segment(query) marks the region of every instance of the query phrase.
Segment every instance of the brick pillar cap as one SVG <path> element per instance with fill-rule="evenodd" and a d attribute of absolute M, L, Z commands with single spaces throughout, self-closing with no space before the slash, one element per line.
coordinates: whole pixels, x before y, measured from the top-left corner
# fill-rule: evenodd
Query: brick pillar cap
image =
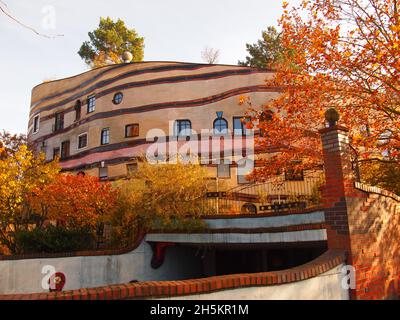
<path fill-rule="evenodd" d="M 322 134 L 333 131 L 340 131 L 349 132 L 349 129 L 343 126 L 339 125 L 335 125 L 335 126 L 324 128 L 319 130 L 319 133 Z"/>

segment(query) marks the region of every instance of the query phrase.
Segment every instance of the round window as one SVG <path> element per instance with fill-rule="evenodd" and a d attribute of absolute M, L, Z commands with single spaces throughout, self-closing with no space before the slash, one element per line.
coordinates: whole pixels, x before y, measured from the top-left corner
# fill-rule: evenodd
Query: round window
<path fill-rule="evenodd" d="M 115 104 L 119 104 L 121 103 L 123 98 L 123 94 L 120 92 L 119 92 L 115 94 L 113 99 L 113 103 Z"/>

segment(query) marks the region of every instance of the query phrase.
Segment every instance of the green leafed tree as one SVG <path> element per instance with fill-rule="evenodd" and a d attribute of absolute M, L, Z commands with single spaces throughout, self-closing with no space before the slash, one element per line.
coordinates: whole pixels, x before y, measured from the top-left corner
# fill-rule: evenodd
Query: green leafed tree
<path fill-rule="evenodd" d="M 270 26 L 266 30 L 262 32 L 262 39 L 259 39 L 256 43 L 252 44 L 246 44 L 246 48 L 249 55 L 245 59 L 244 61 L 238 61 L 238 65 L 245 66 L 260 68 L 272 68 L 282 59 L 283 55 L 283 47 L 281 41 L 281 33 L 277 31 L 276 27 Z"/>
<path fill-rule="evenodd" d="M 80 56 L 89 66 L 93 68 L 115 63 L 123 63 L 122 54 L 126 51 L 130 52 L 133 57 L 132 61 L 135 62 L 142 61 L 144 56 L 144 38 L 139 36 L 135 29 L 128 29 L 123 20 L 119 19 L 115 22 L 109 17 L 105 18 L 101 17 L 98 28 L 93 31 L 88 33 L 90 40 L 83 43 L 78 52 Z"/>

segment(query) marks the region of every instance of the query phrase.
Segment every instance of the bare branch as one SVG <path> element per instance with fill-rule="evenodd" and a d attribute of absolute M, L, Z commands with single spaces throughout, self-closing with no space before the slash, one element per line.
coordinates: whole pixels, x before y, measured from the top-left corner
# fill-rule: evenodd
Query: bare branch
<path fill-rule="evenodd" d="M 202 59 L 206 62 L 210 64 L 214 64 L 218 62 L 219 54 L 219 50 L 217 49 L 212 48 L 208 47 L 205 47 L 201 54 Z"/>
<path fill-rule="evenodd" d="M 51 39 L 56 37 L 63 36 L 62 34 L 53 35 L 49 35 L 43 34 L 39 32 L 31 26 L 27 25 L 16 18 L 9 10 L 7 4 L 0 0 L 0 11 L 2 12 L 9 18 L 23 27 L 30 30 L 39 36 Z"/>

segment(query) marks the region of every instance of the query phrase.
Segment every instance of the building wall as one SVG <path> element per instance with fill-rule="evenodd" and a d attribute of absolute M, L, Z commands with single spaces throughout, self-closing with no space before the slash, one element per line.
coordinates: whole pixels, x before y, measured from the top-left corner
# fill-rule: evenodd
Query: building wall
<path fill-rule="evenodd" d="M 126 164 L 129 160 L 143 153 L 152 141 L 145 142 L 149 131 L 156 128 L 162 130 L 166 136 L 173 136 L 173 121 L 180 119 L 189 119 L 192 125 L 192 129 L 198 133 L 203 129 L 212 129 L 213 122 L 217 117 L 216 112 L 221 111 L 228 122 L 228 129 L 233 130 L 233 116 L 244 116 L 247 107 L 239 105 L 239 97 L 243 95 L 249 96 L 255 106 L 260 106 L 277 95 L 277 89 L 265 86 L 265 80 L 271 78 L 273 73 L 267 70 L 262 70 L 246 67 L 173 62 L 144 62 L 109 66 L 92 70 L 73 77 L 41 84 L 33 88 L 28 133 L 28 139 L 37 145 L 37 149 L 45 151 L 48 160 L 52 159 L 54 148 L 60 147 L 63 141 L 70 140 L 70 157 L 62 160 L 61 164 L 64 169 L 75 171 L 86 171 L 97 176 L 102 160 L 109 169 L 108 177 L 118 177 L 126 174 Z M 130 138 L 125 138 L 125 125 L 139 123 L 139 136 Z M 53 132 L 56 112 L 64 112 L 64 130 Z M 110 143 L 102 146 L 99 142 L 102 128 L 110 128 Z M 87 98 L 92 95 L 96 95 L 96 106 L 94 112 L 87 114 Z M 88 147 L 78 149 L 78 136 L 83 133 L 88 133 Z M 80 121 L 75 121 L 74 107 L 78 99 L 82 104 Z M 116 92 L 123 92 L 123 101 L 118 105 L 111 102 Z M 40 119 L 39 132 L 33 133 L 33 119 L 39 115 Z M 229 185 L 236 185 L 235 170 L 233 166 Z M 211 167 L 210 172 L 216 173 L 216 167 Z"/>
<path fill-rule="evenodd" d="M 143 281 L 174 280 L 197 278 L 202 275 L 201 262 L 200 258 L 196 257 L 192 249 L 185 247 L 171 247 L 167 249 L 165 261 L 159 269 L 151 269 L 152 249 L 147 242 L 143 241 L 136 249 L 126 254 L 117 255 L 86 256 L 51 258 L 27 259 L 0 261 L 0 294 L 30 293 L 49 292 L 42 288 L 42 281 L 45 276 L 42 272 L 43 266 L 53 266 L 56 272 L 63 272 L 66 277 L 66 284 L 63 290 L 70 290 L 82 288 L 89 288 L 112 284 L 127 283 L 133 280 Z"/>
<path fill-rule="evenodd" d="M 341 272 L 343 265 L 342 264 L 322 274 L 307 280 L 277 285 L 241 288 L 208 293 L 174 297 L 160 299 L 175 300 L 349 300 L 349 291 L 342 286 L 343 276 Z"/>
<path fill-rule="evenodd" d="M 350 242 L 352 255 L 352 264 L 356 269 L 357 286 L 355 290 L 357 299 L 400 299 L 400 293 L 400 196 L 395 198 L 382 194 L 370 192 L 376 188 L 358 185 L 356 196 L 347 198 L 349 217 Z"/>

